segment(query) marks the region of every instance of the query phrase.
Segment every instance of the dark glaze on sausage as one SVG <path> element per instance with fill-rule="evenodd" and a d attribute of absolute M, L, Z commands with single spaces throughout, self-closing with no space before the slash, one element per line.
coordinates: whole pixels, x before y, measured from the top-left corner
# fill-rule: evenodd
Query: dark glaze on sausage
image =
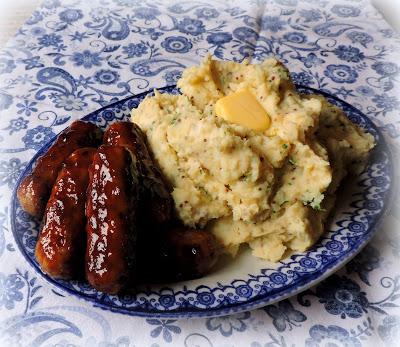
<path fill-rule="evenodd" d="M 189 279 L 198 278 L 208 273 L 217 260 L 218 254 L 215 237 L 208 231 L 202 230 L 188 229 L 183 227 L 179 227 L 168 231 L 165 243 L 166 248 L 165 255 L 169 258 L 170 268 L 174 270 L 174 276 L 178 279 Z"/>
<path fill-rule="evenodd" d="M 118 122 L 111 125 L 104 134 L 104 143 L 115 144 L 126 146 L 137 155 L 140 162 L 140 180 L 143 197 L 143 205 L 140 211 L 140 231 L 138 235 L 137 246 L 138 269 L 143 280 L 150 281 L 175 280 L 197 278 L 207 273 L 215 263 L 218 257 L 216 243 L 212 234 L 206 231 L 189 229 L 181 227 L 171 227 L 165 223 L 171 220 L 172 206 L 172 200 L 168 190 L 163 180 L 162 175 L 152 159 L 146 144 L 145 136 L 141 130 L 134 122 Z"/>
<path fill-rule="evenodd" d="M 92 165 L 89 171 L 89 184 L 87 194 L 87 203 L 86 207 L 87 225 L 86 276 L 89 283 L 95 288 L 100 291 L 112 294 L 116 294 L 126 287 L 130 280 L 134 277 L 136 231 L 136 208 L 138 197 L 138 175 L 136 157 L 126 147 L 102 145 L 95 154 Z"/>
<path fill-rule="evenodd" d="M 92 162 L 93 157 L 96 152 L 96 148 L 82 148 L 75 151 L 68 157 L 59 173 L 50 195 L 45 211 L 45 215 L 44 224 L 39 236 L 35 252 L 36 258 L 44 272 L 55 278 L 59 278 L 68 279 L 76 277 L 84 272 L 83 269 L 86 241 L 85 227 L 86 223 L 85 211 L 86 193 L 88 182 L 88 169 Z"/>
<path fill-rule="evenodd" d="M 201 277 L 208 273 L 217 261 L 219 254 L 217 244 L 214 236 L 209 232 L 205 230 L 201 230 L 189 229 L 182 226 L 170 228 L 160 235 L 159 239 L 154 240 L 152 248 L 147 250 L 147 253 L 142 255 L 142 263 L 139 269 L 142 282 L 159 282 L 180 280 L 193 279 Z"/>
<path fill-rule="evenodd" d="M 126 146 L 136 155 L 139 161 L 140 177 L 140 184 L 143 196 L 143 207 L 141 210 L 142 219 L 155 225 L 165 223 L 169 221 L 171 217 L 172 207 L 172 200 L 168 190 L 163 180 L 161 173 L 153 161 L 147 146 L 145 136 L 139 127 L 135 123 L 129 122 L 118 122 L 111 125 L 104 134 L 104 138 L 103 142 L 106 144 Z"/>
<path fill-rule="evenodd" d="M 43 156 L 38 159 L 35 167 L 30 175 L 26 176 L 19 186 L 17 194 L 19 200 L 24 210 L 31 215 L 40 219 L 42 216 L 53 185 L 61 168 L 62 164 L 70 154 L 79 148 L 86 147 L 96 147 L 100 144 L 101 138 L 101 131 L 97 126 L 91 123 L 80 121 L 75 121 L 59 135 L 54 143 Z"/>

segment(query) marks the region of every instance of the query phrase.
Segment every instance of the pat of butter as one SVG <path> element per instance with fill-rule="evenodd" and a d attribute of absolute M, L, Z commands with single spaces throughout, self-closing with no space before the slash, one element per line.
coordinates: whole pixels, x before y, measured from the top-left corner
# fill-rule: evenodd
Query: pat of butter
<path fill-rule="evenodd" d="M 219 99 L 215 105 L 215 111 L 218 116 L 229 122 L 244 126 L 255 130 L 262 131 L 267 129 L 270 124 L 270 119 L 266 111 L 253 94 L 246 89 L 243 89 Z"/>

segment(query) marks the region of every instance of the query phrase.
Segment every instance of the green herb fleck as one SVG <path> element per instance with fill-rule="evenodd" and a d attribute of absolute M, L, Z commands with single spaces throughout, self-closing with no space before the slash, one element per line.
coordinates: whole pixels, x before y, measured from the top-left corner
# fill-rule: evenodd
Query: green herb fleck
<path fill-rule="evenodd" d="M 291 156 L 289 159 L 289 163 L 295 166 L 297 165 L 296 160 Z"/>
<path fill-rule="evenodd" d="M 197 189 L 201 191 L 203 193 L 209 198 L 211 198 L 211 196 L 209 192 L 203 187 L 201 186 L 197 186 Z"/>
<path fill-rule="evenodd" d="M 288 143 L 287 145 L 286 143 L 282 145 L 282 148 L 286 150 L 288 147 Z"/>
<path fill-rule="evenodd" d="M 219 81 L 222 88 L 225 88 L 226 81 L 225 76 L 221 75 L 220 77 L 219 75 Z"/>
<path fill-rule="evenodd" d="M 251 174 L 249 173 L 243 175 L 238 179 L 242 181 L 247 181 L 251 178 Z"/>
<path fill-rule="evenodd" d="M 304 205 L 308 205 L 312 208 L 317 211 L 324 211 L 326 210 L 321 207 L 321 200 L 323 199 L 319 199 L 314 197 L 310 200 L 304 200 L 302 201 Z"/>
<path fill-rule="evenodd" d="M 314 210 L 319 211 L 325 211 L 325 210 L 321 208 L 320 202 L 316 203 L 317 202 L 313 202 L 311 203 L 310 204 L 310 205 Z"/>
<path fill-rule="evenodd" d="M 219 78 L 221 87 L 225 89 L 228 85 L 230 82 L 232 77 L 232 73 L 228 73 L 227 75 L 220 75 L 220 77 Z"/>
<path fill-rule="evenodd" d="M 278 74 L 281 79 L 289 79 L 289 75 L 288 70 L 287 70 L 284 68 L 279 68 L 278 70 Z"/>
<path fill-rule="evenodd" d="M 178 113 L 176 113 L 170 121 L 170 125 L 174 125 L 178 122 L 180 122 L 180 114 Z"/>

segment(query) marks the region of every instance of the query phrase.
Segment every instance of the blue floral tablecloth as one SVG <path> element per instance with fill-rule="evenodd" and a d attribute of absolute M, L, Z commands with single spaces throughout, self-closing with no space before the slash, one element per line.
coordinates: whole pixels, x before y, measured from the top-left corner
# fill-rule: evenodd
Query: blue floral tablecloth
<path fill-rule="evenodd" d="M 88 346 L 111 347 L 144 346 L 247 346 L 251 347 L 328 346 L 400 346 L 400 249 L 399 224 L 400 214 L 397 201 L 374 239 L 357 257 L 336 274 L 296 297 L 257 310 L 219 318 L 184 320 L 135 318 L 100 310 L 87 303 L 59 292 L 39 277 L 23 259 L 16 247 L 9 229 L 8 207 L 12 190 L 18 177 L 33 154 L 53 136 L 74 120 L 109 103 L 148 89 L 176 83 L 184 67 L 198 63 L 208 52 L 221 59 L 241 61 L 245 56 L 257 62 L 273 54 L 288 65 L 296 82 L 329 92 L 351 103 L 368 115 L 381 129 L 390 143 L 396 163 L 400 158 L 400 87 L 400 39 L 367 0 L 338 1 L 316 0 L 180 1 L 111 0 L 71 1 L 45 0 L 0 54 L 0 346 Z"/>

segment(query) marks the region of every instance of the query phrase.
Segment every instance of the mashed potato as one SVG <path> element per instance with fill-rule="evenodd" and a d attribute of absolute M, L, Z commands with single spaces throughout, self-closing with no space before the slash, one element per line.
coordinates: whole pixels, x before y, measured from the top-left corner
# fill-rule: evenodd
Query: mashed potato
<path fill-rule="evenodd" d="M 364 166 L 369 151 L 373 146 L 373 138 L 348 120 L 341 110 L 330 104 L 321 96 L 304 96 L 297 93 L 290 80 L 288 71 L 277 59 L 269 59 L 258 65 L 245 63 L 214 61 L 209 56 L 201 65 L 186 69 L 178 83 L 183 95 L 156 94 L 143 100 L 137 109 L 132 111 L 133 119 L 145 132 L 153 154 L 171 187 L 177 215 L 186 226 L 207 228 L 216 236 L 224 250 L 235 255 L 240 245 L 246 243 L 251 247 L 255 256 L 274 261 L 280 260 L 288 250 L 304 251 L 316 241 L 323 231 L 325 221 L 334 203 L 334 194 L 342 178 L 349 172 L 358 173 Z M 259 132 L 226 121 L 215 114 L 215 103 L 222 97 L 245 88 L 251 92 L 268 113 L 271 123 L 267 131 Z"/>

